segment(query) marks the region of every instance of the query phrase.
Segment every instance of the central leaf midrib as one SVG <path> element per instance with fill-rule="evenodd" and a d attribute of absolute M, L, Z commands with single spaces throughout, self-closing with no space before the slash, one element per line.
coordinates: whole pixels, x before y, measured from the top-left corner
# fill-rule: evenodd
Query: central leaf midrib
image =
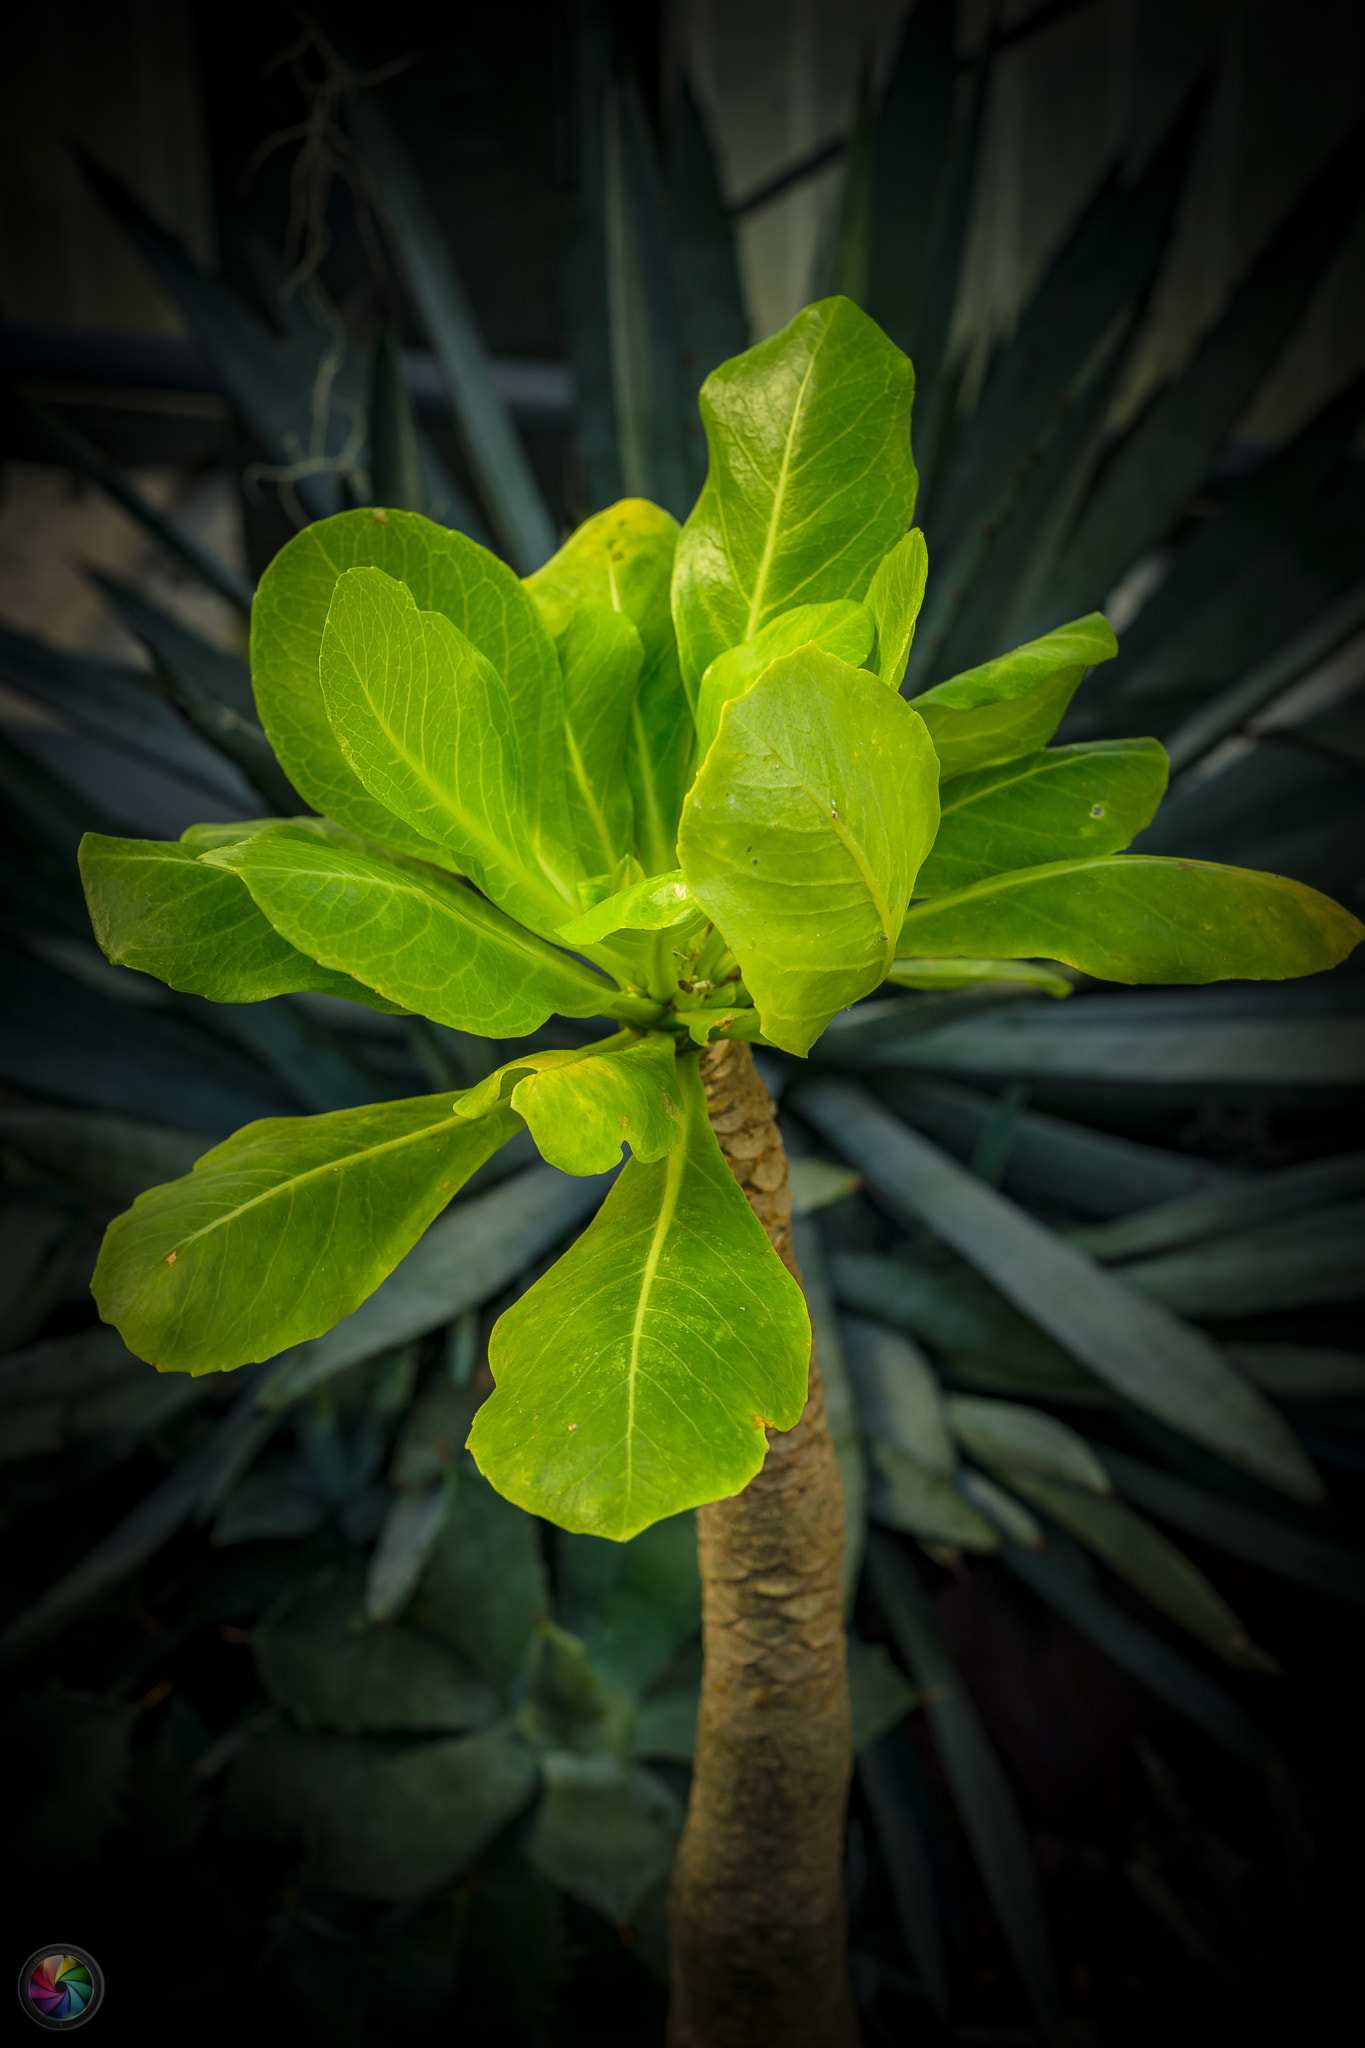
<path fill-rule="evenodd" d="M 643 1327 L 665 1239 L 676 1208 L 690 1140 L 690 1130 L 685 1129 L 666 1162 L 663 1197 L 648 1253 L 642 1270 L 639 1296 L 632 1329 L 628 1360 L 625 1442 L 625 1501 L 628 1509 L 633 1489 L 633 1445 L 635 1422 L 636 1392 Z"/>
<path fill-rule="evenodd" d="M 474 1128 L 471 1120 L 458 1120 L 453 1111 L 448 1117 L 397 1138 L 391 1139 L 319 1165 L 261 1192 L 182 1239 L 174 1249 L 184 1249 L 217 1230 L 237 1221 L 252 1209 L 286 1192 L 291 1194 L 327 1173 L 344 1172 L 358 1163 L 367 1162 L 448 1129 L 455 1133 L 463 1123 L 464 1128 Z"/>
<path fill-rule="evenodd" d="M 605 815 L 599 805 L 583 764 L 581 753 L 570 721 L 566 715 L 563 725 L 572 771 L 607 861 L 612 862 L 613 851 L 606 825 Z"/>
<path fill-rule="evenodd" d="M 789 774 L 808 799 L 822 821 L 830 826 L 855 863 L 885 935 L 884 957 L 887 969 L 894 960 L 897 934 L 891 930 L 893 922 L 889 907 L 862 849 L 845 826 L 832 799 L 828 801 L 812 789 L 799 768 L 760 735 L 756 735 Z"/>
<path fill-rule="evenodd" d="M 380 729 L 390 741 L 398 758 L 406 764 L 440 809 L 474 840 L 494 862 L 520 879 L 534 898 L 547 907 L 558 909 L 558 896 L 547 893 L 536 875 L 509 848 L 471 818 L 466 809 L 435 783 L 426 767 L 416 759 L 394 727 L 368 687 L 368 679 L 351 663 L 363 696 Z M 518 787 L 517 798 L 524 803 L 524 791 Z"/>
<path fill-rule="evenodd" d="M 793 446 L 806 392 L 824 336 L 812 350 L 797 395 L 784 441 L 782 461 L 774 493 L 762 558 L 760 562 L 750 606 L 745 639 L 752 639 L 758 627 L 766 585 L 775 555 L 778 523 L 788 485 Z"/>
<path fill-rule="evenodd" d="M 538 965 L 565 973 L 583 985 L 596 989 L 600 981 L 605 994 L 613 993 L 611 983 L 588 970 L 580 961 L 550 945 L 537 934 L 526 929 L 489 899 L 484 906 L 507 919 L 508 930 L 489 930 L 473 924 L 476 936 L 493 945 L 502 945 L 525 956 Z M 402 873 L 375 878 L 341 871 L 341 878 L 361 884 L 374 879 L 375 885 L 413 897 L 425 907 L 435 909 L 458 922 L 459 910 L 443 891 Z M 325 882 L 338 879 L 337 873 L 297 866 L 283 870 L 287 879 L 298 876 Z M 287 943 L 320 966 L 330 967 L 330 963 L 307 949 L 309 945 L 327 942 L 311 934 L 307 945 L 280 933 Z M 245 865 L 234 869 L 250 889 L 253 871 Z M 281 871 L 267 867 L 255 870 L 255 879 L 266 880 Z M 369 987 L 352 968 L 335 967 L 330 970 L 343 973 Z M 486 901 L 473 892 L 469 892 L 474 902 Z M 458 878 L 452 878 L 451 891 L 459 886 Z M 268 918 L 270 913 L 258 904 Z"/>

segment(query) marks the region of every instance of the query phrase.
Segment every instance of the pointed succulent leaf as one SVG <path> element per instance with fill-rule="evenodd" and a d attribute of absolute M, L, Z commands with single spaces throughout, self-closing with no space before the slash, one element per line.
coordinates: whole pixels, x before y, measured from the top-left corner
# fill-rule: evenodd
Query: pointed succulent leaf
<path fill-rule="evenodd" d="M 801 605 L 772 619 L 754 638 L 720 654 L 709 665 L 700 682 L 697 705 L 698 753 L 703 759 L 713 742 L 724 705 L 745 693 L 775 659 L 811 644 L 855 667 L 860 666 L 871 649 L 876 630 L 868 607 L 845 599 L 828 603 Z"/>
<path fill-rule="evenodd" d="M 458 1118 L 448 1094 L 305 1118 L 269 1119 L 250 1125 L 202 1156 L 188 1177 L 150 1190 L 109 1227 L 91 1285 L 102 1317 L 117 1327 L 131 1351 L 164 1369 L 203 1374 L 263 1359 L 331 1328 L 376 1289 L 468 1178 L 518 1128 L 514 1115 L 497 1109 L 477 1124 Z"/>
<path fill-rule="evenodd" d="M 997 1297 L 994 1303 L 978 1289 L 924 1285 L 913 1269 L 865 1259 L 835 1261 L 836 1287 L 851 1282 L 862 1305 L 879 1308 L 971 1358 L 1016 1365 L 1041 1395 L 1049 1382 L 1065 1400 L 1085 1394 L 1051 1363 L 1060 1349 L 1123 1397 L 1297 1499 L 1313 1502 L 1323 1497 L 1321 1480 L 1282 1417 L 1233 1369 L 1207 1335 L 1128 1287 L 846 1082 L 802 1081 L 793 1098 L 800 1115 L 832 1139 L 898 1217 L 928 1223 L 937 1237 L 976 1266 Z M 999 1315 L 1000 1294 L 1029 1320 Z"/>
<path fill-rule="evenodd" d="M 1030 1551 L 1042 1551 L 1046 1542 L 1041 1526 L 1029 1510 L 1003 1487 L 983 1473 L 965 1464 L 958 1468 L 956 1482 L 960 1492 L 1007 1540 Z"/>
<path fill-rule="evenodd" d="M 1073 984 L 1062 975 L 1032 961 L 1020 961 L 964 958 L 898 957 L 887 975 L 888 982 L 898 986 L 928 990 L 949 990 L 1003 983 L 1035 988 L 1056 998 L 1066 997 L 1073 992 Z"/>
<path fill-rule="evenodd" d="M 863 1433 L 874 1442 L 893 1444 L 926 1468 L 950 1479 L 958 1460 L 938 1382 L 925 1356 L 912 1340 L 878 1323 L 850 1316 L 840 1322 L 845 1358 Z"/>
<path fill-rule="evenodd" d="M 693 922 L 701 922 L 705 914 L 689 889 L 683 870 L 676 869 L 669 873 L 649 877 L 601 900 L 588 911 L 558 928 L 557 937 L 563 944 L 574 946 L 597 944 L 621 931 L 660 931 Z"/>
<path fill-rule="evenodd" d="M 589 868 L 614 864 L 630 846 L 633 834 L 633 800 L 624 771 L 624 757 L 631 710 L 639 682 L 644 652 L 638 631 L 624 613 L 599 604 L 582 603 L 556 641 L 564 677 L 564 747 L 568 768 L 568 802 L 570 829 L 576 849 Z"/>
<path fill-rule="evenodd" d="M 225 1003 L 252 1003 L 285 993 L 314 992 L 343 997 L 389 1013 L 402 1008 L 350 976 L 326 968 L 287 942 L 260 912 L 238 875 L 202 864 L 193 845 L 86 834 L 79 849 L 81 874 L 96 940 L 111 962 L 153 975 L 173 989 Z"/>
<path fill-rule="evenodd" d="M 988 1553 L 999 1549 L 998 1533 L 965 1496 L 954 1479 L 930 1468 L 894 1444 L 874 1442 L 872 1449 L 874 1475 L 869 1506 L 874 1520 L 914 1535 L 922 1540 L 977 1553 Z"/>
<path fill-rule="evenodd" d="M 941 763 L 944 783 L 970 770 L 1012 760 L 1044 746 L 1055 730 L 1088 668 L 1117 654 L 1117 639 L 1103 614 L 1096 612 L 939 684 L 911 700 L 928 727 Z"/>
<path fill-rule="evenodd" d="M 1085 1440 L 1051 1415 L 1023 1404 L 975 1396 L 951 1395 L 945 1397 L 949 1425 L 963 1447 L 974 1457 L 1008 1477 L 1017 1469 L 1032 1472 L 1103 1494 L 1111 1490 L 1107 1472 Z"/>
<path fill-rule="evenodd" d="M 927 580 L 928 562 L 924 534 L 916 528 L 899 540 L 877 567 L 864 600 L 876 624 L 875 672 L 889 687 L 899 690 L 906 668 Z"/>
<path fill-rule="evenodd" d="M 711 458 L 705 487 L 681 534 L 674 575 L 673 608 L 684 680 L 691 696 L 715 655 L 754 637 L 774 616 L 799 604 L 863 597 L 878 563 L 910 528 L 917 483 L 909 436 L 914 379 L 909 361 L 851 301 L 836 296 L 805 308 L 783 331 L 712 372 L 699 399 Z"/>
<path fill-rule="evenodd" d="M 441 613 L 420 611 L 406 586 L 374 567 L 347 570 L 337 581 L 322 638 L 319 670 L 326 709 L 339 747 L 370 793 L 423 839 L 445 847 L 488 896 L 533 928 L 552 929 L 572 895 L 573 865 L 564 839 L 547 842 L 530 801 L 511 699 L 500 675 L 467 637 Z"/>
<path fill-rule="evenodd" d="M 1235 1667 L 1274 1672 L 1279 1666 L 1251 1642 L 1245 1626 L 1204 1575 L 1172 1542 L 1122 1500 L 1017 1468 L 1009 1473 L 1011 1484 L 1034 1506 L 1075 1534 L 1113 1570 L 1160 1609 Z"/>
<path fill-rule="evenodd" d="M 694 1060 L 678 1062 L 684 1139 L 657 1165 L 628 1161 L 598 1215 L 565 1256 L 498 1321 L 489 1350 L 497 1390 L 478 1410 L 469 1445 L 481 1470 L 506 1497 L 570 1530 L 625 1539 L 663 1517 L 742 1490 L 766 1457 L 766 1429 L 794 1427 L 806 1398 L 811 1328 L 800 1289 L 782 1265 L 718 1149 Z"/>
<path fill-rule="evenodd" d="M 365 1616 L 370 1623 L 386 1623 L 403 1612 L 430 1558 L 450 1502 L 450 1493 L 443 1476 L 437 1475 L 420 1488 L 403 1489 L 393 1498 L 380 1527 L 368 1568 L 365 1598 Z"/>
<path fill-rule="evenodd" d="M 746 695 L 725 706 L 719 734 L 685 804 L 678 851 L 693 895 L 727 938 L 771 1043 L 802 1056 L 834 1014 L 881 983 L 893 962 L 900 919 L 938 824 L 937 763 L 925 728 L 911 709 L 868 674 L 812 647 L 776 661 Z"/>
<path fill-rule="evenodd" d="M 1200 983 L 1228 979 L 1282 979 L 1319 972 L 1345 959 L 1365 933 L 1355 916 L 1315 890 L 1281 877 L 1207 863 L 1126 854 L 1049 864 L 993 877 L 911 909 L 901 930 L 900 954 L 1049 957 L 1101 978 L 1119 982 Z"/>
<path fill-rule="evenodd" d="M 1154 815 L 1166 788 L 1168 765 L 1164 750 L 1154 739 L 1105 741 L 1047 749 L 954 778 L 941 791 L 942 816 L 937 837 L 915 884 L 917 896 L 930 897 L 967 886 L 989 875 L 1089 855 L 1113 853 L 1126 847 Z"/>
<path fill-rule="evenodd" d="M 285 825 L 203 856 L 206 862 L 238 873 L 260 909 L 290 943 L 339 972 L 352 974 L 395 1003 L 453 1027 L 485 1036 L 516 1036 L 534 1030 L 552 1014 L 583 1016 L 610 1013 L 616 990 L 576 961 L 550 948 L 462 883 L 421 867 Z"/>
<path fill-rule="evenodd" d="M 681 1137 L 673 1040 L 667 1033 L 622 1033 L 589 1048 L 534 1053 L 508 1063 L 460 1099 L 457 1113 L 477 1118 L 503 1100 L 527 1123 L 543 1158 L 563 1171 L 586 1176 L 607 1171 L 620 1163 L 622 1145 L 629 1143 L 633 1157 L 648 1162 L 664 1158 Z"/>
<path fill-rule="evenodd" d="M 551 827 L 563 814 L 559 667 L 552 642 L 533 603 L 508 566 L 476 543 L 415 513 L 366 507 L 314 522 L 288 542 L 265 572 L 253 605 L 251 654 L 253 685 L 263 726 L 290 780 L 319 811 L 371 842 L 445 865 L 458 865 L 370 795 L 332 733 L 318 672 L 325 623 L 339 576 L 357 566 L 373 566 L 407 586 L 419 611 L 442 613 L 492 665 L 506 687 L 521 755 L 525 801 Z"/>

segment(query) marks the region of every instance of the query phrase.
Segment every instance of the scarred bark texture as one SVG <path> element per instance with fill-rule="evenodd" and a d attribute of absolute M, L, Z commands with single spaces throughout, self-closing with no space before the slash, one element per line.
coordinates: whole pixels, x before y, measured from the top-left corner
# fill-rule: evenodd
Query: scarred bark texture
<path fill-rule="evenodd" d="M 795 1429 L 769 1433 L 770 1452 L 760 1473 L 741 1494 L 697 1511 L 705 1661 L 691 1802 L 670 1892 L 671 1977 L 670 2048 L 856 2048 L 858 2030 L 846 1977 L 841 1863 L 852 1742 L 839 1600 L 844 1508 L 817 1362 L 812 1355 L 807 1405 Z M 706 1051 L 700 1064 L 712 1125 L 729 1163 L 779 1255 L 799 1281 L 791 1246 L 788 1171 L 773 1105 L 746 1044 L 727 1042 Z"/>

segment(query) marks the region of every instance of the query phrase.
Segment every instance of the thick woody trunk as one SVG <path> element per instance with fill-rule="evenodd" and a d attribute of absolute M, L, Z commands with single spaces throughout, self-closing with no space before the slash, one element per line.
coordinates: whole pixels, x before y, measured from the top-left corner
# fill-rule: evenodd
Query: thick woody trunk
<path fill-rule="evenodd" d="M 771 1433 L 766 1464 L 742 1494 L 697 1511 L 705 1661 L 692 1794 L 670 1893 L 671 1973 L 670 2048 L 854 2048 L 859 2035 L 846 1979 L 841 1859 L 852 1746 L 839 1596 L 844 1506 L 817 1362 L 812 1356 L 807 1406 L 794 1430 Z M 799 1280 L 791 1248 L 787 1164 L 772 1103 L 746 1045 L 730 1042 L 708 1050 L 700 1062 L 712 1125 L 729 1163 L 781 1258 Z"/>

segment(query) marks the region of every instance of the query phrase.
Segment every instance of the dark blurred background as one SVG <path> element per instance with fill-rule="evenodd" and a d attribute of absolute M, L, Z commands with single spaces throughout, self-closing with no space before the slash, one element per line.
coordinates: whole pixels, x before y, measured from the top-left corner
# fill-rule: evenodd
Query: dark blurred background
<path fill-rule="evenodd" d="M 70 144 L 84 144 L 200 259 L 262 295 L 248 245 L 301 248 L 326 241 L 320 277 L 353 327 L 392 312 L 405 333 L 409 390 L 440 436 L 441 392 L 402 294 L 381 276 L 344 190 L 344 166 L 300 147 L 327 112 L 317 52 L 299 45 L 302 14 L 257 0 L 218 9 L 177 0 L 54 0 L 13 22 L 0 96 L 0 315 L 9 388 L 60 406 L 114 459 L 139 466 L 146 489 L 240 551 L 232 495 L 217 472 L 231 456 L 228 409 L 174 311 L 80 172 Z M 1260 240 L 1365 100 L 1365 12 L 1350 0 L 1004 0 L 999 23 L 1015 39 L 996 64 L 957 325 L 980 354 L 1010 323 L 1114 152 L 1139 165 L 1201 68 L 1217 65 L 1215 96 L 1142 353 L 1117 404 L 1122 415 L 1187 356 Z M 340 2 L 326 12 L 329 30 L 357 68 L 393 71 L 382 93 L 408 138 L 553 509 L 569 524 L 587 509 L 571 436 L 566 260 L 575 207 L 574 6 L 452 7 L 401 0 L 377 10 Z M 687 75 L 713 133 L 728 202 L 737 209 L 744 288 L 756 338 L 775 331 L 809 298 L 864 70 L 883 83 L 911 7 L 901 0 L 622 0 L 610 12 L 613 38 L 656 122 Z M 0 617 L 73 647 L 132 650 L 74 566 L 74 556 L 125 571 L 145 548 L 132 525 L 42 457 L 13 413 L 4 421 Z M 1365 350 L 1365 231 L 1355 231 L 1238 433 L 1252 446 L 1280 441 L 1357 367 Z M 989 0 L 962 0 L 958 34 L 964 63 L 988 28 Z"/>

